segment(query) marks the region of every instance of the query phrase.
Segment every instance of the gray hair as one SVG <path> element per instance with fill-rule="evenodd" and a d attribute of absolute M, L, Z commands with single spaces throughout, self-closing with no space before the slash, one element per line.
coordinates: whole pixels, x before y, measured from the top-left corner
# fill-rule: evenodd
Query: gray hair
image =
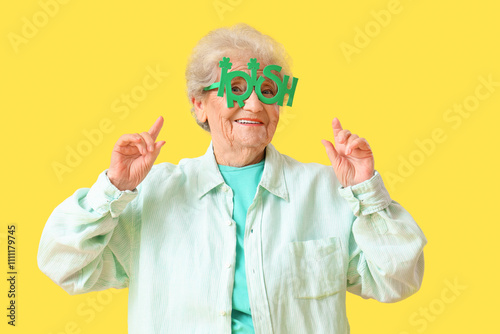
<path fill-rule="evenodd" d="M 220 70 L 218 62 L 229 53 L 237 52 L 239 54 L 251 53 L 256 56 L 258 61 L 262 64 L 275 64 L 282 67 L 281 73 L 277 74 L 282 80 L 284 75 L 288 75 L 291 79 L 293 77 L 290 68 L 291 61 L 282 44 L 279 43 L 269 36 L 263 34 L 249 25 L 240 23 L 233 26 L 216 29 L 210 32 L 199 41 L 193 50 L 186 69 L 187 93 L 190 103 L 193 97 L 198 101 L 203 100 L 208 92 L 203 89 L 216 81 Z M 198 120 L 196 116 L 194 106 L 192 106 L 191 113 L 198 124 L 206 131 L 210 132 L 208 120 L 203 123 Z"/>

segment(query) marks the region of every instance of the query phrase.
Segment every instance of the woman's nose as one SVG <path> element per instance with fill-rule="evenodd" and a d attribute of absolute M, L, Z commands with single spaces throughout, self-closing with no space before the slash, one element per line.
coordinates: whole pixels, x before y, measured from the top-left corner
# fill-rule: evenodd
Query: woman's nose
<path fill-rule="evenodd" d="M 262 103 L 259 99 L 254 89 L 248 99 L 244 100 L 244 105 L 242 109 L 253 112 L 258 112 L 262 110 L 263 108 Z"/>

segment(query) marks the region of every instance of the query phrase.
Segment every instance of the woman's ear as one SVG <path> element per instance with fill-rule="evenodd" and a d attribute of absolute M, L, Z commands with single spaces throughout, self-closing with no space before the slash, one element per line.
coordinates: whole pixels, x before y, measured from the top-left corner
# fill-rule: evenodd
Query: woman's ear
<path fill-rule="evenodd" d="M 203 123 L 207 121 L 207 115 L 204 106 L 204 101 L 202 100 L 196 100 L 193 96 L 191 100 L 194 107 L 196 116 L 199 122 Z"/>

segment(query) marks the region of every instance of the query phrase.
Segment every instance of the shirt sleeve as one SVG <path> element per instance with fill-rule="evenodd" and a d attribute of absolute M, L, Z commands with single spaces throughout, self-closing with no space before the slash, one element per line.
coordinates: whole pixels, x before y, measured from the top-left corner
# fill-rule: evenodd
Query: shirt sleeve
<path fill-rule="evenodd" d="M 138 194 L 138 189 L 122 191 L 118 190 L 109 180 L 105 169 L 99 176 L 95 184 L 90 188 L 79 189 L 57 207 L 50 216 L 43 230 L 39 246 L 37 259 L 39 268 L 52 280 L 70 294 L 76 294 L 113 288 L 124 288 L 128 286 L 130 270 L 132 240 L 134 232 L 134 203 L 130 203 Z"/>
<path fill-rule="evenodd" d="M 416 292 L 420 287 L 423 279 L 424 263 L 423 248 L 427 242 L 423 233 L 410 214 L 399 204 L 391 199 L 379 174 L 376 170 L 374 176 L 368 180 L 356 185 L 339 189 L 340 195 L 347 200 L 355 216 L 349 242 L 349 260 L 347 272 L 347 290 L 364 298 L 373 298 L 382 302 L 394 302 L 404 299 Z"/>

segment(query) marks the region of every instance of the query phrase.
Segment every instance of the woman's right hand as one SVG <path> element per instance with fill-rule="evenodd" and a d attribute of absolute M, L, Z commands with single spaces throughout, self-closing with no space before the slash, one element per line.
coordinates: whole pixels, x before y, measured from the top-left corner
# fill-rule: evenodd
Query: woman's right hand
<path fill-rule="evenodd" d="M 118 140 L 113 149 L 110 166 L 108 170 L 107 175 L 112 184 L 120 190 L 134 190 L 145 178 L 151 169 L 165 141 L 155 142 L 163 124 L 163 117 L 160 116 L 156 121 L 148 132 L 143 132 L 139 134 L 126 134 L 121 136 Z"/>

